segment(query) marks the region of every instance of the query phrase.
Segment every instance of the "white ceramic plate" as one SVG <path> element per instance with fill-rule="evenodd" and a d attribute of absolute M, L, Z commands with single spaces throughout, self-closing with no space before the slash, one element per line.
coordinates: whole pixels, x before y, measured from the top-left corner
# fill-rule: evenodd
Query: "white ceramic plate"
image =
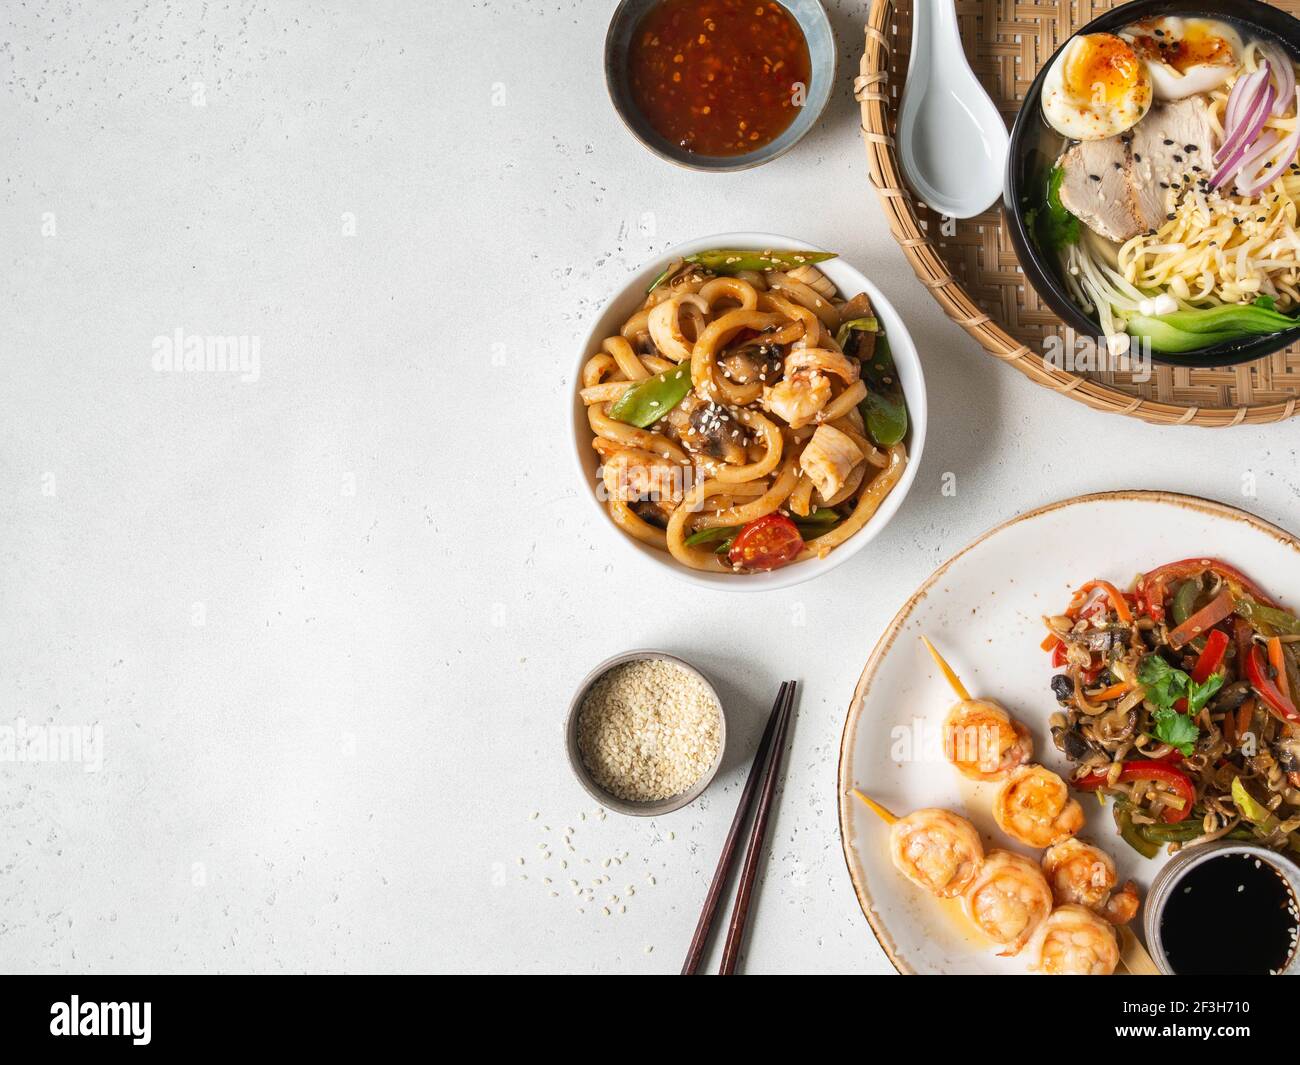
<path fill-rule="evenodd" d="M 1170 493 L 1128 491 L 1081 497 L 1027 513 L 989 532 L 937 570 L 904 605 L 875 647 L 855 691 L 842 739 L 838 784 L 841 834 L 847 863 L 858 899 L 884 951 L 903 973 L 1024 973 L 1024 960 L 997 958 L 991 944 L 967 925 L 958 905 L 926 895 L 895 872 L 886 850 L 888 828 L 849 793 L 855 785 L 899 815 L 927 806 L 947 807 L 972 819 L 987 843 L 1039 857 L 1039 853 L 1013 843 L 996 828 L 989 809 L 997 784 L 978 784 L 961 777 L 943 758 L 938 727 L 955 698 L 918 638 L 927 634 L 975 696 L 998 700 L 1033 733 L 1036 760 L 1066 776 L 1069 764 L 1052 744 L 1046 723 L 1057 707 L 1048 685 L 1054 672 L 1039 645 L 1045 633 L 1041 617 L 1063 611 L 1073 590 L 1093 577 L 1127 586 L 1140 571 L 1195 555 L 1215 557 L 1244 570 L 1284 603 L 1300 603 L 1300 540 L 1264 521 L 1222 504 Z M 1121 879 L 1135 878 L 1143 893 L 1167 858 L 1143 859 L 1118 837 L 1110 811 L 1089 797 L 1081 797 L 1089 823 L 1081 835 L 1114 856 Z"/>
<path fill-rule="evenodd" d="M 643 301 L 648 287 L 671 260 L 714 248 L 827 250 L 797 238 L 763 233 L 728 233 L 702 238 L 668 249 L 637 272 L 607 304 L 582 343 L 565 401 L 569 409 L 573 450 L 582 491 L 599 514 L 600 524 L 609 535 L 659 569 L 695 585 L 730 591 L 761 591 L 788 587 L 824 574 L 850 558 L 876 537 L 897 511 L 912 486 L 923 455 L 927 423 L 926 389 L 919 355 L 899 313 L 870 280 L 840 257 L 817 265 L 844 295 L 866 292 L 887 336 L 909 411 L 908 464 L 900 480 L 862 529 L 823 558 L 810 559 L 769 572 L 740 575 L 695 571 L 679 563 L 670 556 L 636 540 L 619 529 L 596 494 L 598 457 L 591 445 L 592 435 L 586 412 L 578 394 L 583 366 L 605 337 L 613 336 Z"/>

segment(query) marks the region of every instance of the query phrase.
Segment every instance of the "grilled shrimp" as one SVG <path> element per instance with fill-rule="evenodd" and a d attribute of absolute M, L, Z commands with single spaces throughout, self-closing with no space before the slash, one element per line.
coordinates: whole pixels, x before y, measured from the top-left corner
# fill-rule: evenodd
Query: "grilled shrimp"
<path fill-rule="evenodd" d="M 815 421 L 817 416 L 831 399 L 832 391 L 829 379 L 815 371 L 796 373 L 783 379 L 773 387 L 763 389 L 762 406 L 786 422 L 791 429 L 798 429 Z"/>
<path fill-rule="evenodd" d="M 1072 904 L 1059 907 L 1040 924 L 1028 946 L 1031 970 L 1045 975 L 1111 975 L 1119 963 L 1119 949 L 1116 934 L 1110 925 L 1087 908 Z"/>
<path fill-rule="evenodd" d="M 1003 947 L 1000 956 L 1012 956 L 1018 953 L 1052 908 L 1052 893 L 1043 874 L 1034 862 L 1018 854 L 996 849 L 988 852 L 983 865 L 962 896 L 963 908 L 968 918 L 988 937 Z"/>
<path fill-rule="evenodd" d="M 996 822 L 1003 831 L 1013 838 L 1032 847 L 1041 848 L 1049 847 L 1074 835 L 1084 826 L 1084 813 L 1079 803 L 1070 797 L 1065 782 L 1055 773 L 1039 765 L 1023 765 L 1016 768 L 1000 788 L 994 800 L 993 811 Z"/>
<path fill-rule="evenodd" d="M 966 889 L 983 863 L 984 853 L 978 832 L 968 820 L 944 809 L 926 808 L 914 812 L 894 823 L 890 835 L 891 858 L 899 871 L 918 886 L 939 897 L 956 897 Z"/>
<path fill-rule="evenodd" d="M 979 700 L 964 700 L 952 706 L 944 725 L 944 749 L 946 757 L 964 775 L 974 780 L 989 781 L 1002 779 L 1016 767 L 1029 762 L 1033 752 L 1033 741 L 1026 728 L 995 703 Z"/>
<path fill-rule="evenodd" d="M 1117 880 L 1116 868 L 1110 856 L 1093 845 L 1072 838 L 1050 847 L 1042 857 L 1042 866 L 1058 905 L 1076 904 L 1086 907 L 1116 925 L 1127 923 L 1136 913 L 1140 903 L 1136 885 L 1130 880 L 1119 891 L 1115 891 Z"/>

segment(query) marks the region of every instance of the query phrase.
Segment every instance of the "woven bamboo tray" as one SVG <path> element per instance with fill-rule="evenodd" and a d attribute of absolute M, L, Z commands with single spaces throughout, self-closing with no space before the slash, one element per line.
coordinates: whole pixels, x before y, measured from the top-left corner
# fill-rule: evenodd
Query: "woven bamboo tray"
<path fill-rule="evenodd" d="M 1037 382 L 1098 410 L 1132 416 L 1154 424 L 1191 424 L 1209 427 L 1277 422 L 1295 415 L 1300 394 L 1300 344 L 1247 366 L 1209 369 L 1156 366 L 1146 383 L 1122 372 L 1070 373 L 1045 363 L 1039 355 L 1045 336 L 1063 334 L 1066 328 L 1026 282 L 997 207 L 977 217 L 941 226 L 942 220 L 907 190 L 896 156 L 893 129 L 909 57 L 912 0 L 873 0 L 855 95 L 860 103 L 871 178 L 894 235 L 919 277 L 945 311 L 989 352 Z M 1019 103 L 1043 63 L 1077 28 L 1120 2 L 1103 0 L 956 0 L 962 35 L 972 67 L 1009 123 L 1013 122 Z M 1277 6 L 1300 15 L 1300 0 L 1279 0 Z"/>

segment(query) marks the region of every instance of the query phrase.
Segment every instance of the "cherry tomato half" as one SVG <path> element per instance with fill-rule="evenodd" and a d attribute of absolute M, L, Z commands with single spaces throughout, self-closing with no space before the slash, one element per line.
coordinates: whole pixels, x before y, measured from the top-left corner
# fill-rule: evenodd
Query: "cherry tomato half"
<path fill-rule="evenodd" d="M 728 558 L 732 565 L 755 571 L 766 571 L 776 569 L 793 561 L 803 549 L 804 543 L 796 526 L 789 518 L 776 512 L 757 519 L 743 527 L 736 536 L 728 552 Z"/>

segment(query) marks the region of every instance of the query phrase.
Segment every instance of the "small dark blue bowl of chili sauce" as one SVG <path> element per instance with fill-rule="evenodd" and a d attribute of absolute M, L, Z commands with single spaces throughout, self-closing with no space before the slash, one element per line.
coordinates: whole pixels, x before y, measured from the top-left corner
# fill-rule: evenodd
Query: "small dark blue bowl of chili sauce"
<path fill-rule="evenodd" d="M 736 171 L 766 163 L 792 148 L 816 123 L 829 100 L 835 76 L 836 49 L 827 14 L 816 0 L 622 0 L 611 21 L 605 44 L 606 81 L 612 102 L 630 131 L 650 150 L 673 163 L 697 170 Z"/>
<path fill-rule="evenodd" d="M 1294 972 L 1300 967 L 1298 945 L 1300 930 L 1300 869 L 1292 860 L 1259 846 L 1229 844 L 1188 850 L 1171 861 L 1153 885 L 1148 901 L 1147 928 L 1153 956 L 1161 970 L 1174 975 L 1273 975 Z"/>

